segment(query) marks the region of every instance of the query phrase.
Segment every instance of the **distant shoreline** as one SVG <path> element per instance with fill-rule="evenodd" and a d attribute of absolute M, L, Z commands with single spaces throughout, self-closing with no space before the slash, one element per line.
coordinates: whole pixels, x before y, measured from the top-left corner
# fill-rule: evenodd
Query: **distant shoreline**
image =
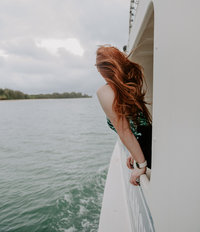
<path fill-rule="evenodd" d="M 19 99 L 0 99 L 0 103 L 2 101 L 11 101 L 26 100 L 47 100 L 52 99 L 50 100 L 63 99 L 81 99 L 88 98 L 92 98 L 92 96 L 88 96 L 90 97 L 75 97 L 61 98 L 33 98 Z"/>
<path fill-rule="evenodd" d="M 42 99 L 55 99 L 80 98 L 91 98 L 93 97 L 86 94 L 82 94 L 81 92 L 67 92 L 59 93 L 55 92 L 50 94 L 26 94 L 22 92 L 17 90 L 5 89 L 0 89 L 0 100 L 17 100 Z"/>

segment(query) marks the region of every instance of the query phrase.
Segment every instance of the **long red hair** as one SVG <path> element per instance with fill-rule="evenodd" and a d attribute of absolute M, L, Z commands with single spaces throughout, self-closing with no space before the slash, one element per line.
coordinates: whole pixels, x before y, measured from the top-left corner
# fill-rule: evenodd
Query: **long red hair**
<path fill-rule="evenodd" d="M 113 103 L 113 109 L 116 113 L 118 117 L 125 116 L 126 118 L 130 118 L 137 124 L 139 124 L 138 117 L 138 112 L 141 111 L 150 124 L 152 121 L 151 116 L 147 108 L 146 104 L 150 104 L 145 101 L 144 99 L 146 92 L 143 87 L 144 79 L 143 69 L 140 65 L 129 60 L 126 54 L 121 51 L 115 47 L 106 45 L 102 45 L 97 49 L 96 56 L 96 64 L 97 68 L 108 84 L 113 89 L 115 96 Z"/>

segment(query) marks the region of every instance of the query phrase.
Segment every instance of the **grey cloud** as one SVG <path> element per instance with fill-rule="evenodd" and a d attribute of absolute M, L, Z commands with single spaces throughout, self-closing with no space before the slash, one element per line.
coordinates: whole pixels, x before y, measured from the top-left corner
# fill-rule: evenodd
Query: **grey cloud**
<path fill-rule="evenodd" d="M 113 44 L 121 49 L 128 39 L 129 0 L 78 0 L 45 0 L 41 1 L 37 0 L 0 0 L 0 21 L 1 29 L 0 48 L 10 55 L 6 58 L 0 56 L 0 87 L 17 89 L 30 93 L 60 91 L 81 91 L 87 93 L 93 94 L 99 86 L 105 82 L 96 70 L 94 66 L 95 62 L 95 53 L 98 45 L 103 44 Z M 58 56 L 51 55 L 45 48 L 38 47 L 34 41 L 38 38 L 51 38 L 64 39 L 73 37 L 78 38 L 85 51 L 82 57 L 76 56 L 61 48 L 58 51 Z"/>

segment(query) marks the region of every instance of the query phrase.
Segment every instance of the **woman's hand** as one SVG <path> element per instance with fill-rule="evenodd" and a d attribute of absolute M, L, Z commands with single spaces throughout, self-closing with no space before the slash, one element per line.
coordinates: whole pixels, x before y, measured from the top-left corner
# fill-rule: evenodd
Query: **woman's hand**
<path fill-rule="evenodd" d="M 139 182 L 138 182 L 140 175 L 141 175 L 146 173 L 146 167 L 144 168 L 140 168 L 142 169 L 136 168 L 132 171 L 131 176 L 129 182 L 132 184 L 137 186 L 138 184 L 139 186 Z"/>
<path fill-rule="evenodd" d="M 130 169 L 134 169 L 133 166 L 134 160 L 132 156 L 129 156 L 127 159 L 127 163 L 126 163 L 128 168 Z"/>

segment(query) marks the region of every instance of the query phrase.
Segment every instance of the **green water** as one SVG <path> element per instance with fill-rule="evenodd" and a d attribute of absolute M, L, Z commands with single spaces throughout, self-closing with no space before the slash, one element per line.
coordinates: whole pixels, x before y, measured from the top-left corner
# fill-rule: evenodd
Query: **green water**
<path fill-rule="evenodd" d="M 84 99 L 65 99 L 0 101 L 0 108 L 1 112 L 0 123 L 1 132 L 0 135 L 0 232 L 10 231 L 15 232 L 30 232 L 34 231 L 41 232 L 61 231 L 68 232 L 97 231 L 105 182 L 109 163 L 116 139 L 116 134 L 107 127 L 105 116 L 96 98 L 88 98 Z"/>

